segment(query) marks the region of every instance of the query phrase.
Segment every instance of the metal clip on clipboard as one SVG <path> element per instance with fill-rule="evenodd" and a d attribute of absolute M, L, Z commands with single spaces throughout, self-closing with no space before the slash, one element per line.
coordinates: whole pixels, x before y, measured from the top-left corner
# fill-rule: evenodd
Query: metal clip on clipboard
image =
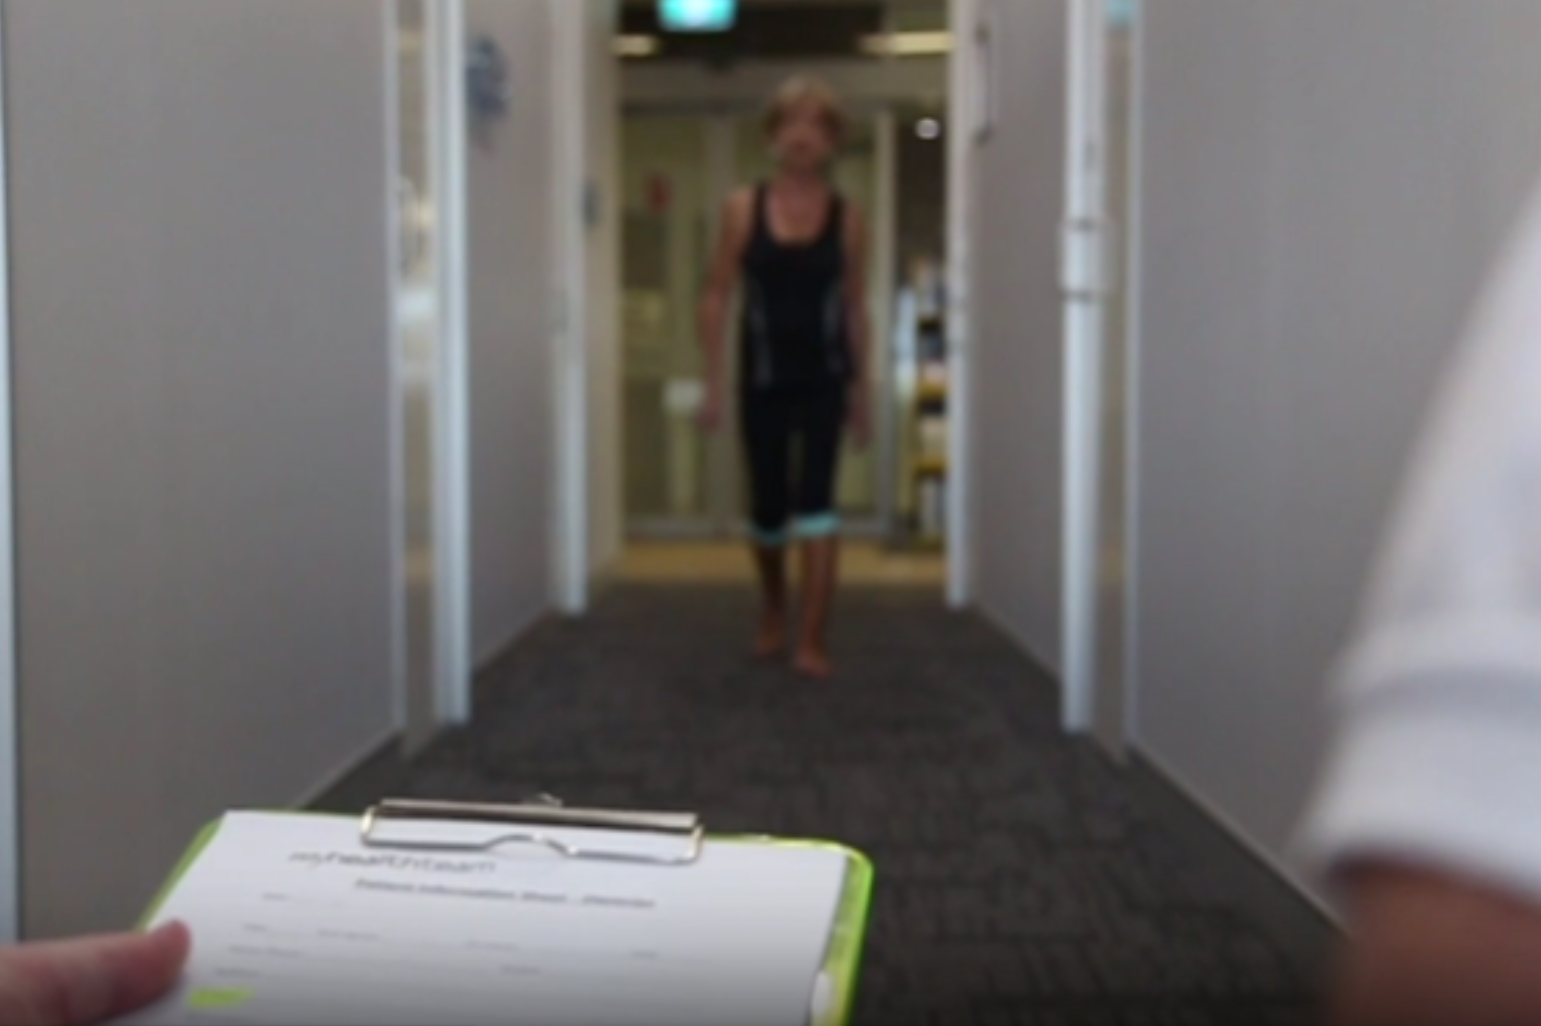
<path fill-rule="evenodd" d="M 690 813 L 645 813 L 592 809 L 569 809 L 554 799 L 544 797 L 532 803 L 507 805 L 410 800 L 385 800 L 366 810 L 360 824 L 360 839 L 365 848 L 449 852 L 486 852 L 518 844 L 539 846 L 568 859 L 626 863 L 666 867 L 691 865 L 700 860 L 705 841 L 705 829 L 698 815 Z M 679 839 L 679 851 L 669 852 L 638 851 L 614 845 L 608 847 L 579 845 L 552 835 L 551 830 L 588 831 Z M 508 828 L 475 840 L 390 839 L 385 826 L 389 823 L 454 823 Z"/>

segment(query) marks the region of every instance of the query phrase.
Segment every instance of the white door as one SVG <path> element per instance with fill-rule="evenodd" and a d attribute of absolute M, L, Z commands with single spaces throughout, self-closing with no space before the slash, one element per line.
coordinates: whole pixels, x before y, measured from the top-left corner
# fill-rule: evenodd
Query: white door
<path fill-rule="evenodd" d="M 468 586 L 464 511 L 469 500 L 464 468 L 466 403 L 462 365 L 464 333 L 459 315 L 463 296 L 459 199 L 463 191 L 463 162 L 456 157 L 465 140 L 453 129 L 461 54 L 447 42 L 458 38 L 459 4 L 438 0 L 398 0 L 392 47 L 395 64 L 396 186 L 393 208 L 396 230 L 395 268 L 398 491 L 400 601 L 398 660 L 402 677 L 400 717 L 408 752 L 418 751 L 445 726 L 464 721 L 469 714 L 470 668 L 467 656 Z"/>
<path fill-rule="evenodd" d="M 1137 277 L 1133 255 L 1137 221 L 1137 117 L 1139 106 L 1139 7 L 1136 0 L 1118 0 L 1108 3 L 1103 52 L 1107 169 L 1105 181 L 1107 240 L 1105 255 L 1110 267 L 1103 322 L 1099 471 L 1098 544 L 1094 726 L 1095 736 L 1115 759 L 1124 759 L 1131 732 L 1135 661 L 1132 657 L 1133 605 L 1134 450 L 1136 421 L 1133 415 Z"/>

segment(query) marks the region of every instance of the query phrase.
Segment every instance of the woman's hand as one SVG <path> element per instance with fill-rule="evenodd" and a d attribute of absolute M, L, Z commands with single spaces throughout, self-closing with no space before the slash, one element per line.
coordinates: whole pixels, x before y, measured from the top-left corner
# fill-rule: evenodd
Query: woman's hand
<path fill-rule="evenodd" d="M 184 926 L 174 923 L 149 934 L 99 937 L 0 947 L 0 1022 L 9 1026 L 96 1026 L 142 1010 L 164 997 L 180 978 L 190 951 L 190 935 Z"/>

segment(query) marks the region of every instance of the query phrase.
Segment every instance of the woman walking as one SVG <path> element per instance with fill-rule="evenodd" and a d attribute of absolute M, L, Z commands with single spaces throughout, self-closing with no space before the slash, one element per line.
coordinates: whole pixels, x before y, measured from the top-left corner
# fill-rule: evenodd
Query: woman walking
<path fill-rule="evenodd" d="M 838 575 L 840 522 L 835 495 L 841 448 L 848 430 L 857 444 L 866 445 L 869 428 L 865 226 L 860 212 L 834 189 L 828 173 L 847 124 L 835 95 L 815 79 L 795 78 L 780 89 L 767 108 L 764 127 L 777 165 L 769 180 L 735 191 L 727 202 L 699 323 L 707 361 L 708 396 L 702 419 L 708 429 L 720 428 L 729 385 L 725 353 L 728 315 L 736 290 L 742 295 L 736 380 L 742 437 L 750 487 L 752 542 L 763 604 L 756 652 L 763 658 L 782 654 L 790 638 L 786 552 L 794 542 L 801 547 L 802 589 L 793 665 L 804 675 L 824 679 L 832 673 L 826 634 Z"/>

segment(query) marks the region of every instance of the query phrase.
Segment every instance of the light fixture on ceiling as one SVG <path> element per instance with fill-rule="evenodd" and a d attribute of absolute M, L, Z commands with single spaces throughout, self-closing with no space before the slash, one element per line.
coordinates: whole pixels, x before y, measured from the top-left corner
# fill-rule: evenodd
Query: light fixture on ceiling
<path fill-rule="evenodd" d="M 932 117 L 925 117 L 918 120 L 915 127 L 916 135 L 921 139 L 927 141 L 934 141 L 940 138 L 943 133 L 943 128 L 939 119 Z"/>
<path fill-rule="evenodd" d="M 903 32 L 865 36 L 861 42 L 861 50 L 870 56 L 883 57 L 907 57 L 942 56 L 951 53 L 953 46 L 953 38 L 951 32 L 939 31 L 935 32 Z"/>
<path fill-rule="evenodd" d="M 617 56 L 624 58 L 645 58 L 655 56 L 661 51 L 661 41 L 657 36 L 649 35 L 622 35 L 615 38 L 614 51 Z"/>
<path fill-rule="evenodd" d="M 737 20 L 737 0 L 659 0 L 658 7 L 659 22 L 666 32 L 726 32 L 733 28 Z"/>

